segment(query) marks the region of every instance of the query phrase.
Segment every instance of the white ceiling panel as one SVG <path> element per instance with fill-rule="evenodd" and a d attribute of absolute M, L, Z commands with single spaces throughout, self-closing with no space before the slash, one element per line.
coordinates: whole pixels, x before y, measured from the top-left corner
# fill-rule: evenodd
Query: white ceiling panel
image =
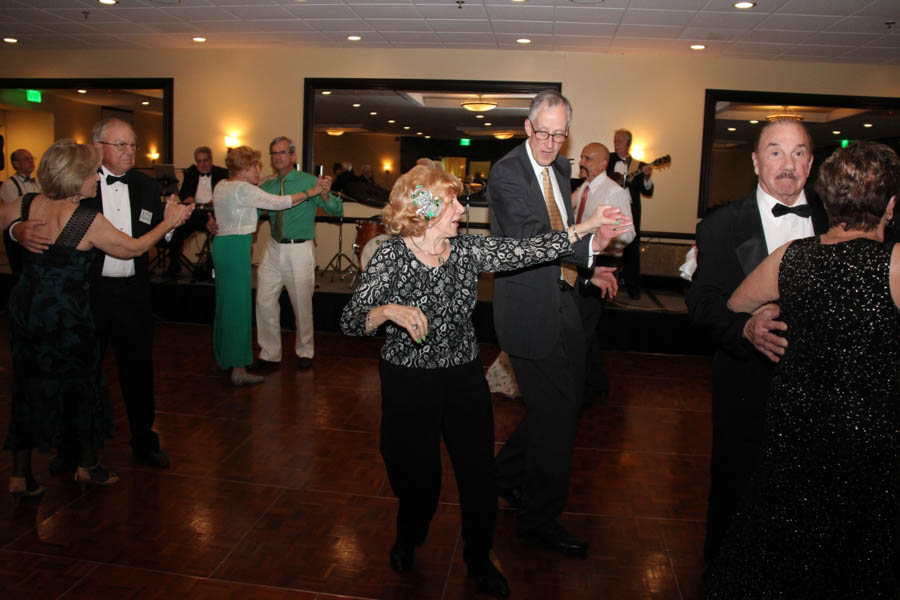
<path fill-rule="evenodd" d="M 892 60 L 900 59 L 900 48 L 873 48 L 866 47 L 860 48 L 848 49 L 846 56 L 855 59 L 860 59 L 865 62 L 882 62 L 886 60 Z"/>
<path fill-rule="evenodd" d="M 606 0 L 601 3 L 577 4 L 571 0 L 529 0 L 523 4 L 505 0 L 465 0 L 461 10 L 453 0 L 185 0 L 175 5 L 142 0 L 122 0 L 114 7 L 102 7 L 93 0 L 0 0 L 0 29 L 19 38 L 21 48 L 51 48 L 122 47 L 129 44 L 147 48 L 194 48 L 190 36 L 203 33 L 208 39 L 207 47 L 254 47 L 276 43 L 306 47 L 471 47 L 543 50 L 615 51 L 624 53 L 673 52 L 690 54 L 686 42 L 701 41 L 707 44 L 706 56 L 753 56 L 781 60 L 818 58 L 823 61 L 847 62 L 850 51 L 861 46 L 871 50 L 853 54 L 854 60 L 877 63 L 894 60 L 893 49 L 900 48 L 900 30 L 888 30 L 884 22 L 890 18 L 900 21 L 900 0 L 760 0 L 754 8 L 743 12 L 733 8 L 731 0 Z M 356 43 L 345 40 L 348 34 L 362 34 L 364 41 Z M 532 38 L 532 45 L 515 44 L 518 37 Z M 891 51 L 879 54 L 881 46 Z M 90 12 L 86 22 L 83 11 Z"/>

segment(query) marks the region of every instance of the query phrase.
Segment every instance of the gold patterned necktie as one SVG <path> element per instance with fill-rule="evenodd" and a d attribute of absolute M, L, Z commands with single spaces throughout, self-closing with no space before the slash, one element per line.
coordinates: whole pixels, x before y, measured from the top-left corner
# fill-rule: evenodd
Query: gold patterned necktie
<path fill-rule="evenodd" d="M 542 171 L 543 187 L 545 202 L 550 219 L 551 228 L 555 230 L 563 230 L 565 229 L 561 215 L 555 200 L 552 184 L 550 179 L 549 168 L 544 167 Z M 577 269 L 569 263 L 561 262 L 560 265 L 562 277 L 569 285 L 574 287 L 577 277 Z"/>
<path fill-rule="evenodd" d="M 272 237 L 278 244 L 283 240 L 284 222 L 284 211 L 276 211 L 272 221 Z M 280 195 L 285 196 L 285 186 L 286 176 L 281 178 L 280 187 Z"/>

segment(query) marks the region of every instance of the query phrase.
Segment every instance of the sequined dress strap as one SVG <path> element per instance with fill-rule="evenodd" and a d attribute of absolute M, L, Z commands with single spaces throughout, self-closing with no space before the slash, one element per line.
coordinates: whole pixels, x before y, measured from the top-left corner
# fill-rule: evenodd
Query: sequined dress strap
<path fill-rule="evenodd" d="M 75 247 L 79 244 L 84 235 L 93 222 L 98 213 L 97 211 L 79 204 L 54 243 L 55 246 Z"/>

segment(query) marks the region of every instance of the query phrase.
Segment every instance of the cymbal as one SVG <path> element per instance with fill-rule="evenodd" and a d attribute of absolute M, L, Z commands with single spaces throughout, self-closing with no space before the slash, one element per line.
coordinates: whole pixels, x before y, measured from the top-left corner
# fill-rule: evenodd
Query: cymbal
<path fill-rule="evenodd" d="M 389 201 L 390 192 L 373 184 L 363 181 L 353 181 L 346 184 L 343 191 L 344 195 L 361 204 L 373 207 L 380 208 L 384 207 Z"/>

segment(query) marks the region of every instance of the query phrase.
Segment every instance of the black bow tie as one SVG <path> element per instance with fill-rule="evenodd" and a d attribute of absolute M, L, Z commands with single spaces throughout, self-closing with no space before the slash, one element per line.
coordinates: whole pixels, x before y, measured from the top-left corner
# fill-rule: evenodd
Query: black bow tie
<path fill-rule="evenodd" d="M 22 176 L 23 182 L 28 183 L 34 183 L 35 181 L 36 180 L 32 177 L 28 176 Z"/>
<path fill-rule="evenodd" d="M 780 217 L 788 213 L 792 213 L 802 218 L 809 218 L 812 214 L 812 209 L 810 205 L 806 204 L 794 206 L 788 206 L 777 202 L 772 209 L 772 214 L 776 217 Z"/>
<path fill-rule="evenodd" d="M 111 185 L 117 182 L 120 182 L 127 185 L 128 181 L 127 174 L 120 176 L 115 176 L 111 174 L 107 174 L 106 181 L 107 185 Z"/>
<path fill-rule="evenodd" d="M 201 177 L 209 177 L 211 176 L 211 172 L 209 173 L 204 173 L 206 174 L 201 173 L 200 176 Z"/>

